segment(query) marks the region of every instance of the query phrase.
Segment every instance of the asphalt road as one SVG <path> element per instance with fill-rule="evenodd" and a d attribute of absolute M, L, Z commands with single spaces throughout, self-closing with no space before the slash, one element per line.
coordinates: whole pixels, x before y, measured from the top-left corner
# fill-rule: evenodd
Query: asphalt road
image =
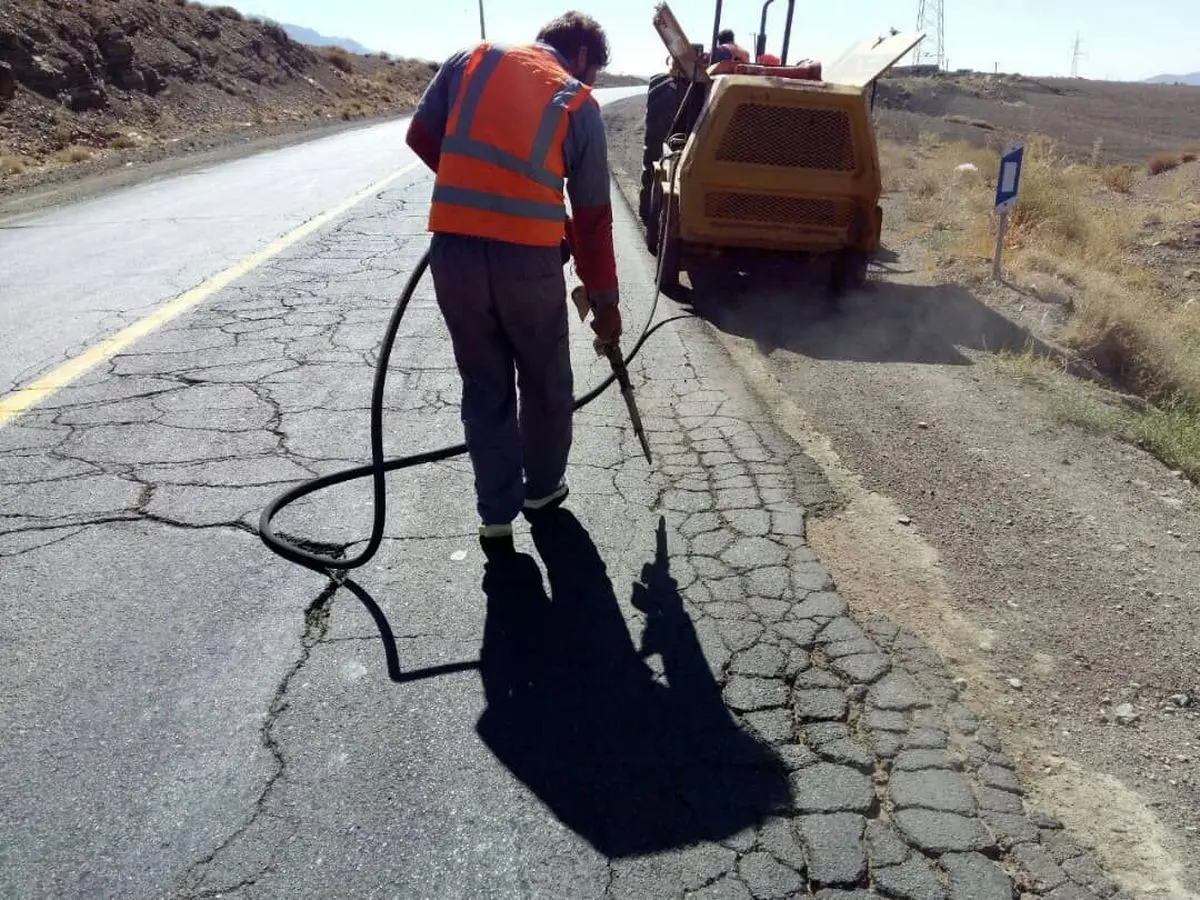
<path fill-rule="evenodd" d="M 369 127 L 148 183 L 44 214 L 0 220 L 0 395 L 24 384 L 162 303 L 265 248 L 275 239 L 367 187 L 417 161 L 404 142 L 408 119 Z M 639 92 L 639 88 L 615 88 L 596 91 L 602 104 Z M 400 185 L 422 178 L 424 174 L 416 170 L 400 178 Z"/>
<path fill-rule="evenodd" d="M 0 897 L 788 897 L 1012 898 L 1014 887 L 1041 897 L 1111 896 L 1111 885 L 1054 821 L 1025 815 L 1014 769 L 995 731 L 961 706 L 942 661 L 887 621 L 856 622 L 804 539 L 806 510 L 831 498 L 815 464 L 778 432 L 699 320 L 677 321 L 658 333 L 632 368 L 656 461 L 648 468 L 613 391 L 578 415 L 569 512 L 518 536 L 518 565 L 486 571 L 477 548 L 470 471 L 461 457 L 391 478 L 387 537 L 378 555 L 343 588 L 271 556 L 253 532 L 264 503 L 297 480 L 364 460 L 372 357 L 396 296 L 426 243 L 429 176 L 417 174 L 389 184 L 0 428 L 0 591 L 6 619 L 0 690 Z M 457 372 L 428 282 L 404 321 L 388 396 L 388 453 L 411 452 L 460 441 Z M 360 483 L 337 489 L 285 513 L 280 528 L 310 541 L 344 543 L 367 534 L 371 497 Z M 613 193 L 627 327 L 635 333 L 651 313 L 652 268 L 631 217 Z M 579 390 L 605 375 L 585 325 L 571 322 Z M 301 216 L 294 206 L 251 243 L 263 246 Z M 254 250 L 239 245 L 208 261 L 208 273 Z M 379 172 L 341 186 L 353 194 Z"/>

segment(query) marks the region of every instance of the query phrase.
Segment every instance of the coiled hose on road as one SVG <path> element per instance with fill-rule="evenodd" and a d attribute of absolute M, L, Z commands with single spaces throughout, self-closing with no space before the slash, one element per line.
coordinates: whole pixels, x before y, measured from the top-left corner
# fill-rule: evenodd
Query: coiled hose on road
<path fill-rule="evenodd" d="M 348 571 L 365 565 L 377 552 L 383 540 L 386 521 L 386 473 L 445 460 L 464 454 L 467 450 L 465 442 L 400 458 L 385 459 L 383 445 L 383 402 L 390 358 L 402 320 L 416 289 L 429 267 L 429 250 L 425 251 L 408 280 L 398 300 L 384 336 L 376 365 L 370 410 L 371 463 L 333 473 L 301 483 L 273 500 L 262 512 L 259 523 L 259 536 L 270 550 L 285 559 L 341 582 Z M 273 521 L 286 507 L 306 496 L 339 484 L 368 477 L 373 481 L 373 522 L 370 537 L 365 548 L 355 556 L 344 558 L 316 553 L 305 549 L 283 538 L 274 530 Z M 661 294 L 661 255 L 655 277 L 655 293 L 649 314 L 639 337 L 625 359 L 626 366 L 636 357 L 651 335 L 667 324 L 691 316 L 686 314 L 672 317 L 652 326 Z M 586 407 L 612 386 L 617 379 L 614 373 L 573 403 L 573 412 Z M 668 214 L 663 217 L 663 232 L 669 225 L 672 191 L 666 193 Z"/>

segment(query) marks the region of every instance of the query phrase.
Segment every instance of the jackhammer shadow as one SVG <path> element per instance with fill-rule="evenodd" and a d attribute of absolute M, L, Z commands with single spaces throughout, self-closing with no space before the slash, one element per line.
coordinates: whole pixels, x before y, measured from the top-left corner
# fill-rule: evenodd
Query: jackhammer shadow
<path fill-rule="evenodd" d="M 665 520 L 659 520 L 655 560 L 645 565 L 630 602 L 645 616 L 640 648 L 635 646 L 604 564 L 586 530 L 564 509 L 533 527 L 533 539 L 549 574 L 549 595 L 534 559 L 522 553 L 504 565 L 489 565 L 484 581 L 488 610 L 480 662 L 487 705 L 476 730 L 498 759 L 564 823 L 610 859 L 723 840 L 788 809 L 791 800 L 786 770 L 772 749 L 741 730 L 727 709 L 669 568 Z M 647 662 L 653 656 L 662 660 L 658 674 Z"/>

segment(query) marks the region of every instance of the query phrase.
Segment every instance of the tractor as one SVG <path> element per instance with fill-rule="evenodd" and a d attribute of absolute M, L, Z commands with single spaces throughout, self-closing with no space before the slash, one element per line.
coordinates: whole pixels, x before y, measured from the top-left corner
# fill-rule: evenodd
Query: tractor
<path fill-rule="evenodd" d="M 673 288 L 691 261 L 706 257 L 799 256 L 824 263 L 832 296 L 865 283 L 869 259 L 880 247 L 882 224 L 880 165 L 867 93 L 875 80 L 919 43 L 923 33 L 895 33 L 858 42 L 828 68 L 808 59 L 788 66 L 788 41 L 796 0 L 788 0 L 783 49 L 778 59 L 766 56 L 766 0 L 753 63 L 725 60 L 714 64 L 723 3 L 717 0 L 711 51 L 689 41 L 666 2 L 657 5 L 653 22 L 671 57 L 671 71 L 651 80 L 646 101 L 644 152 L 639 214 L 645 227 L 648 250 L 659 257 L 660 285 Z"/>

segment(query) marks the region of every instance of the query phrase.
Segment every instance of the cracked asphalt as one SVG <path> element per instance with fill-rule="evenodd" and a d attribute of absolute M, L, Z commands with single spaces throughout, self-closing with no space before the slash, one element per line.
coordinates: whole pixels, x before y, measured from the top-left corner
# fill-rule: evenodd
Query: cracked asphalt
<path fill-rule="evenodd" d="M 631 368 L 656 462 L 646 466 L 615 390 L 578 415 L 568 512 L 518 536 L 518 564 L 486 573 L 477 546 L 469 467 L 463 457 L 390 477 L 388 532 L 379 554 L 343 587 L 273 557 L 254 533 L 261 507 L 294 482 L 364 461 L 373 356 L 395 299 L 424 247 L 429 178 L 418 175 L 383 192 L 0 430 L 0 591 L 6 615 L 0 767 L 0 893 L 7 897 L 726 897 L 730 898 L 1113 898 L 1118 890 L 1060 823 L 1026 806 L 1000 734 L 957 702 L 957 689 L 937 655 L 888 620 L 856 621 L 805 540 L 805 511 L 835 501 L 817 466 L 778 431 L 699 320 L 678 321 L 659 332 Z M 389 456 L 459 442 L 458 382 L 447 337 L 426 279 L 400 330 L 386 411 Z M 371 493 L 361 481 L 300 502 L 280 516 L 279 530 L 319 546 L 343 546 L 369 533 Z M 632 219 L 614 189 L 627 332 L 649 315 L 653 272 Z M 606 375 L 583 324 L 572 322 L 580 391 Z M 679 312 L 664 298 L 659 318 Z"/>
<path fill-rule="evenodd" d="M 160 301 L 187 289 L 226 266 L 263 248 L 274 235 L 283 233 L 397 168 L 399 161 L 413 158 L 404 145 L 406 119 L 195 170 L 170 179 L 149 181 L 103 197 L 41 214 L 0 219 L 0 281 L 10 302 L 0 304 L 0 391 L 7 392 L 109 332 L 151 311 Z"/>

